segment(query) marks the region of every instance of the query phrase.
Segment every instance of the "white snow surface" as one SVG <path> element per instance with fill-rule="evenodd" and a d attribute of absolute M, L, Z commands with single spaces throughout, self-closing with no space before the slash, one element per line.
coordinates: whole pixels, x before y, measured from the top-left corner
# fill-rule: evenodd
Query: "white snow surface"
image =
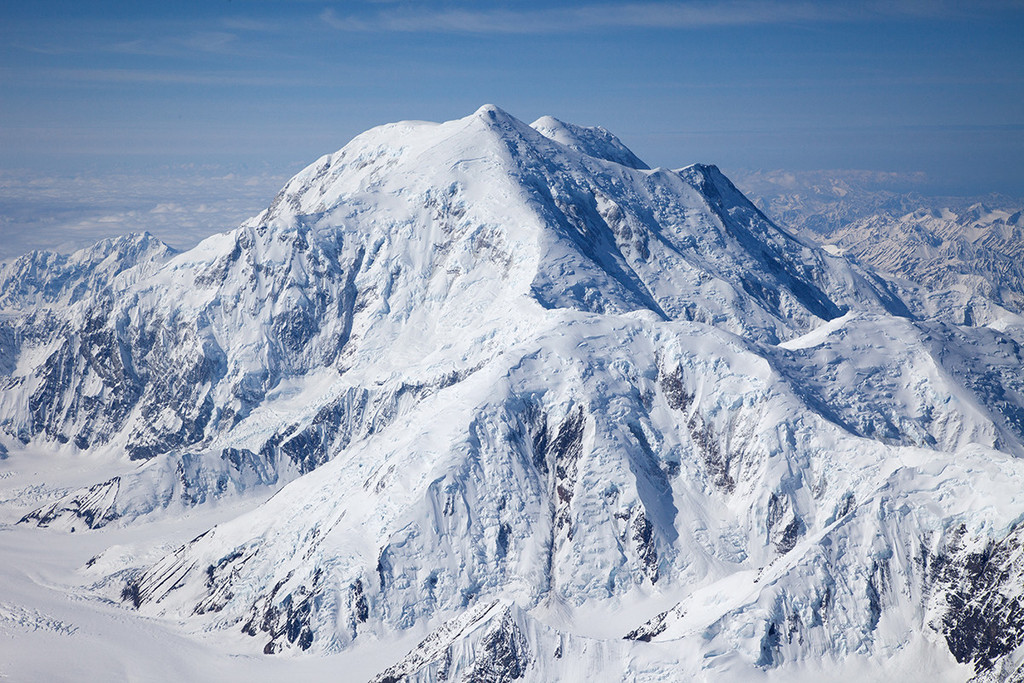
<path fill-rule="evenodd" d="M 403 122 L 372 129 L 295 176 L 265 212 L 180 254 L 145 236 L 60 258 L 36 253 L 0 269 L 0 493 L 0 587 L 0 673 L 15 678 L 255 680 L 278 678 L 377 680 L 966 680 L 975 673 L 1007 677 L 1024 661 L 1019 524 L 1024 517 L 1024 320 L 990 300 L 973 324 L 935 304 L 942 291 L 901 300 L 889 281 L 800 240 L 766 219 L 713 165 L 651 170 L 610 133 L 542 117 L 530 127 L 491 105 L 448 123 Z"/>

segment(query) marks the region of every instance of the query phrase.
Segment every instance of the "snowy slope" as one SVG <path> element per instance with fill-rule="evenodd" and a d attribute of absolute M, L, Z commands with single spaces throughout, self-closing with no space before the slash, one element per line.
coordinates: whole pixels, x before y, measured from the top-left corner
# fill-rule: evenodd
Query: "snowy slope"
<path fill-rule="evenodd" d="M 651 170 L 607 131 L 541 118 L 531 127 L 491 105 L 446 124 L 404 122 L 373 129 L 299 173 L 261 215 L 182 254 L 144 249 L 132 264 L 107 245 L 69 257 L 73 263 L 125 263 L 122 272 L 69 268 L 83 285 L 23 265 L 0 276 L 18 296 L 4 300 L 1 442 L 17 463 L 29 448 L 59 448 L 68 461 L 102 466 L 103 474 L 11 511 L 19 534 L 30 524 L 56 544 L 63 530 L 104 538 L 222 509 L 235 511 L 196 536 L 99 551 L 79 578 L 97 598 L 121 604 L 128 615 L 219 642 L 225 651 L 343 658 L 377 644 L 403 643 L 380 657 L 379 680 L 673 680 L 693 676 L 817 678 L 823 671 L 917 673 L 963 681 L 973 669 L 1007 673 L 1024 661 L 1018 521 L 1024 517 L 1024 350 L 1024 320 L 996 306 L 972 325 L 916 299 L 901 300 L 886 280 L 792 236 L 768 220 L 713 165 Z"/>

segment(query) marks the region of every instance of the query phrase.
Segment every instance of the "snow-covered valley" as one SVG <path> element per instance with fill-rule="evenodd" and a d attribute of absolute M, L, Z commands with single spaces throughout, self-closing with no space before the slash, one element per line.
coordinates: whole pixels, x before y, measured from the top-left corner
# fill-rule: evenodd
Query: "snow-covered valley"
<path fill-rule="evenodd" d="M 529 126 L 491 105 L 448 123 L 403 122 L 373 129 L 295 175 L 265 212 L 180 254 L 146 235 L 109 240 L 69 256 L 36 252 L 0 267 L 0 586 L 0 673 L 13 678 L 248 680 L 695 680 L 1010 679 L 1024 662 L 1024 372 L 1024 318 L 987 288 L 888 279 L 772 224 L 714 165 L 651 170 L 610 133 L 543 118 Z"/>

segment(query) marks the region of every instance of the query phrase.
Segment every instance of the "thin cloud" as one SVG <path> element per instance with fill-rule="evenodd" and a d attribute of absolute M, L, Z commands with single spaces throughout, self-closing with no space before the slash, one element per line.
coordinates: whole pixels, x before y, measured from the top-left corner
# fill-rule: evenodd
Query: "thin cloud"
<path fill-rule="evenodd" d="M 175 37 L 166 37 L 155 39 L 136 39 L 109 44 L 105 49 L 110 52 L 134 55 L 149 56 L 177 57 L 189 55 L 198 52 L 224 55 L 239 54 L 239 42 L 236 34 L 222 31 L 203 31 Z"/>
<path fill-rule="evenodd" d="M 271 87 L 292 86 L 297 87 L 315 84 L 315 81 L 298 79 L 291 77 L 234 72 L 199 73 L 187 70 L 155 70 L 116 68 L 56 68 L 52 69 L 41 69 L 28 72 L 19 72 L 9 69 L 0 69 L 0 82 L 5 82 L 51 80 L 69 81 L 75 83 L 159 83 L 171 85 L 213 85 Z"/>
<path fill-rule="evenodd" d="M 430 11 L 387 11 L 368 16 L 340 16 L 332 9 L 326 9 L 320 15 L 323 22 L 338 30 L 353 31 L 534 34 L 574 32 L 613 27 L 657 27 L 670 28 L 701 27 L 815 19 L 821 17 L 822 11 L 812 3 L 775 3 L 737 2 L 724 5 L 647 3 L 620 5 L 599 5 L 565 8 L 526 10 L 492 9 L 483 10 L 453 9 Z"/>
<path fill-rule="evenodd" d="M 182 44 L 191 49 L 205 52 L 218 53 L 223 53 L 232 51 L 233 46 L 237 43 L 237 36 L 232 33 L 220 31 L 206 31 L 195 33 L 181 40 Z"/>
<path fill-rule="evenodd" d="M 184 166 L 143 173 L 92 173 L 74 176 L 34 175 L 29 172 L 0 169 L 0 262 L 35 249 L 54 249 L 66 251 L 87 246 L 101 239 L 127 233 L 147 231 L 176 248 L 188 248 L 209 235 L 231 229 L 266 207 L 288 177 L 271 173 L 248 174 L 244 172 L 224 174 L 224 168 L 194 168 Z"/>
<path fill-rule="evenodd" d="M 734 0 L 730 2 L 646 2 L 622 4 L 598 4 L 567 8 L 533 9 L 488 9 L 388 10 L 369 15 L 340 15 L 329 7 L 320 14 L 321 21 L 337 30 L 356 32 L 407 32 L 505 34 L 542 34 L 575 32 L 613 28 L 698 28 L 765 24 L 852 21 L 889 17 L 923 17 L 952 16 L 961 10 L 956 3 L 938 1 L 900 0 L 893 2 L 846 3 L 808 2 L 797 0 L 760 1 L 754 0 Z M 989 9 L 1017 7 L 1019 3 L 988 2 L 982 4 Z"/>
<path fill-rule="evenodd" d="M 75 53 L 78 50 L 64 46 L 34 45 L 13 44 L 12 46 L 18 49 L 49 56 L 61 56 Z"/>
<path fill-rule="evenodd" d="M 227 17 L 222 20 L 223 26 L 228 29 L 238 31 L 261 32 L 277 32 L 281 31 L 282 27 L 281 23 L 255 19 L 247 17 Z"/>

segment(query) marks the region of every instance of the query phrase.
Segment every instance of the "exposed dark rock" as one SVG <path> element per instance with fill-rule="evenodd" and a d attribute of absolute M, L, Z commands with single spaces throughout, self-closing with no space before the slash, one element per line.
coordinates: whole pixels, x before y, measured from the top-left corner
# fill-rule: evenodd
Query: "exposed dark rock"
<path fill-rule="evenodd" d="M 766 527 L 769 541 L 775 546 L 777 552 L 781 555 L 788 553 L 795 547 L 800 536 L 804 533 L 805 525 L 794 513 L 788 496 L 781 496 L 773 492 L 769 497 L 767 508 Z"/>
<path fill-rule="evenodd" d="M 1002 657 L 1024 644 L 1024 606 L 1019 595 L 1020 586 L 1024 581 L 1024 557 L 1020 554 L 1022 530 L 1016 529 L 1000 541 L 990 541 L 979 549 L 970 549 L 964 526 L 951 531 L 948 541 L 940 552 L 924 555 L 923 560 L 933 595 L 939 598 L 945 609 L 936 627 L 944 636 L 951 653 L 961 663 L 973 663 L 978 671 L 989 670 Z"/>
<path fill-rule="evenodd" d="M 308 585 L 303 584 L 282 597 L 277 597 L 283 587 L 291 578 L 292 574 L 277 583 L 269 594 L 259 599 L 252 605 L 249 618 L 243 626 L 242 631 L 251 636 L 258 636 L 261 632 L 270 635 L 270 640 L 264 648 L 265 653 L 272 654 L 280 651 L 283 647 L 293 645 L 303 650 L 309 649 L 315 637 L 311 623 L 314 599 L 321 587 L 323 576 L 322 569 L 316 569 Z"/>
<path fill-rule="evenodd" d="M 576 485 L 579 460 L 583 453 L 583 435 L 585 424 L 585 417 L 582 406 L 578 406 L 567 415 L 554 439 L 547 443 L 547 447 L 543 459 L 554 474 L 552 483 L 554 491 L 554 526 L 556 533 L 563 532 L 566 538 L 571 540 L 573 534 L 571 508 L 571 503 Z"/>
<path fill-rule="evenodd" d="M 652 584 L 657 582 L 659 577 L 658 555 L 654 539 L 653 526 L 644 513 L 642 509 L 638 509 L 632 519 L 632 536 L 638 556 L 642 564 L 643 569 Z"/>
<path fill-rule="evenodd" d="M 457 680 L 467 683 L 506 683 L 525 678 L 532 664 L 531 653 L 527 639 L 518 624 L 511 607 L 492 602 L 477 605 L 439 627 L 397 663 L 373 679 L 373 683 L 396 683 L 417 675 L 438 681 Z M 463 639 L 475 639 L 475 644 L 469 649 Z M 457 662 L 460 667 L 460 671 L 452 671 Z M 466 652 L 473 652 L 472 659 L 466 657 Z"/>
<path fill-rule="evenodd" d="M 670 408 L 675 410 L 686 411 L 693 400 L 693 395 L 687 392 L 683 380 L 682 367 L 677 367 L 674 371 L 661 374 L 660 383 L 662 391 Z"/>
<path fill-rule="evenodd" d="M 188 552 L 191 547 L 211 532 L 207 531 L 178 548 L 170 555 L 141 574 L 133 575 L 127 579 L 121 593 L 122 600 L 129 601 L 137 608 L 146 602 L 159 601 L 168 593 L 182 586 L 185 580 L 197 566 L 188 559 Z"/>
<path fill-rule="evenodd" d="M 872 631 L 876 628 L 880 619 L 883 608 L 883 597 L 889 589 L 891 581 L 890 570 L 888 560 L 876 560 L 873 563 L 871 572 L 869 576 L 866 590 L 869 603 L 868 625 Z"/>
<path fill-rule="evenodd" d="M 209 612 L 220 612 L 234 596 L 232 585 L 239 575 L 244 565 L 256 555 L 257 550 L 246 551 L 239 549 L 222 558 L 216 565 L 207 566 L 205 586 L 208 594 L 195 606 L 194 614 L 203 614 Z"/>
<path fill-rule="evenodd" d="M 481 640 L 473 665 L 465 677 L 466 683 L 504 683 L 523 678 L 530 664 L 530 653 L 526 639 L 507 608 L 500 621 L 491 627 Z"/>
<path fill-rule="evenodd" d="M 727 492 L 732 492 L 735 487 L 735 481 L 729 471 L 730 462 L 728 456 L 721 451 L 718 438 L 707 424 L 700 412 L 694 410 L 687 419 L 687 426 L 692 440 L 701 456 L 713 483 Z M 688 412 L 695 396 L 686 391 L 682 368 L 678 367 L 670 372 L 661 374 L 660 385 L 670 408 L 684 413 Z"/>
<path fill-rule="evenodd" d="M 794 548 L 801 533 L 804 527 L 802 522 L 799 519 L 793 518 L 782 531 L 776 544 L 777 551 L 781 554 L 786 554 Z"/>
<path fill-rule="evenodd" d="M 661 633 L 667 628 L 669 621 L 669 617 L 677 614 L 676 607 L 660 613 L 645 623 L 625 635 L 623 639 L 648 642 Z"/>
<path fill-rule="evenodd" d="M 88 528 L 93 529 L 101 527 L 117 518 L 117 514 L 113 506 L 115 498 L 120 486 L 120 477 L 115 477 L 107 481 L 69 494 L 51 505 L 37 509 L 23 516 L 18 523 L 34 523 L 41 527 L 46 527 L 63 518 L 80 518 Z"/>
<path fill-rule="evenodd" d="M 756 665 L 761 667 L 768 668 L 778 665 L 778 652 L 782 643 L 782 635 L 780 626 L 773 620 L 768 623 L 764 634 L 760 643 L 760 653 Z"/>
<path fill-rule="evenodd" d="M 361 579 L 357 579 L 350 587 L 350 602 L 353 613 L 358 622 L 366 622 L 369 616 L 369 610 Z"/>

